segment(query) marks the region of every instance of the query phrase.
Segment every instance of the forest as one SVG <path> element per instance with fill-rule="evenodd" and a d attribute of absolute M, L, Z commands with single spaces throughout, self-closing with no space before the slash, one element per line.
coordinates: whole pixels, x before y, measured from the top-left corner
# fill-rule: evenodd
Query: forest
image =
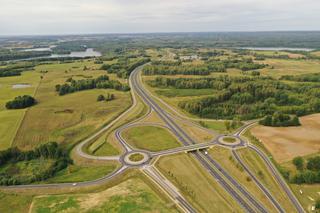
<path fill-rule="evenodd" d="M 218 60 L 211 60 L 205 61 L 203 65 L 180 65 L 179 61 L 170 63 L 166 62 L 162 63 L 160 62 L 152 63 L 152 65 L 148 65 L 144 67 L 143 72 L 144 75 L 176 75 L 180 74 L 185 75 L 208 75 L 213 72 L 225 72 L 229 68 L 236 68 L 245 71 L 261 69 L 268 65 L 253 62 L 252 59 L 228 59 L 222 60 L 216 59 Z"/>
<path fill-rule="evenodd" d="M 226 119 L 231 119 L 235 116 L 239 116 L 242 120 L 261 118 L 267 115 L 271 115 L 276 112 L 280 112 L 286 114 L 301 116 L 313 113 L 320 112 L 320 89 L 317 85 L 303 84 L 296 85 L 294 84 L 287 84 L 270 77 L 254 76 L 231 77 L 226 75 L 213 78 L 207 78 L 193 79 L 183 78 L 177 79 L 163 78 L 159 77 L 148 83 L 152 86 L 185 89 L 194 89 L 213 88 L 211 96 L 180 102 L 178 106 L 188 112 L 205 118 Z"/>

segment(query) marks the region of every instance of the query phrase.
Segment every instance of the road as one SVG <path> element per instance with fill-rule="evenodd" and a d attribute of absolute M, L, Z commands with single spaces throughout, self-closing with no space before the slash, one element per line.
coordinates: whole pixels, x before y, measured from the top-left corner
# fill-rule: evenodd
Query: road
<path fill-rule="evenodd" d="M 301 213 L 305 212 L 303 208 L 300 203 L 291 190 L 281 175 L 270 160 L 265 153 L 255 146 L 251 144 L 249 144 L 248 147 L 257 153 L 263 160 L 267 166 L 269 170 L 273 175 L 278 183 L 282 188 L 285 192 L 289 198 L 291 202 L 295 207 L 298 212 Z"/>
<path fill-rule="evenodd" d="M 151 107 L 166 124 L 168 127 L 185 146 L 193 144 L 197 144 L 187 135 L 188 134 L 181 129 L 179 125 L 174 122 L 173 118 L 167 113 L 155 102 L 144 88 L 141 81 L 140 77 L 139 70 L 132 72 L 132 86 L 137 93 L 143 100 L 147 104 Z M 234 187 L 251 203 L 244 206 L 254 205 L 253 206 L 261 212 L 266 212 L 265 208 L 248 192 L 229 175 L 227 171 L 226 171 L 219 165 L 219 171 L 223 174 L 218 177 L 221 179 L 227 179 L 232 185 Z M 200 160 L 200 164 L 207 169 L 211 168 L 212 169 L 218 169 L 213 167 L 217 167 L 218 165 L 211 157 L 207 156 L 206 157 L 212 164 L 206 164 Z M 242 207 L 245 200 L 240 200 L 238 196 L 232 192 L 231 194 Z M 203 158 L 199 153 L 194 153 L 197 159 Z M 219 180 L 219 184 L 228 191 L 225 184 L 224 184 Z"/>
<path fill-rule="evenodd" d="M 105 127 L 87 139 L 81 142 L 76 148 L 76 153 L 85 158 L 105 161 L 109 160 L 118 161 L 122 164 L 116 171 L 102 178 L 96 180 L 76 183 L 49 184 L 29 185 L 23 185 L 3 187 L 1 188 L 16 188 L 20 189 L 39 188 L 57 188 L 72 187 L 76 188 L 86 186 L 103 184 L 116 176 L 122 173 L 129 168 L 134 168 L 139 167 L 165 191 L 169 194 L 176 203 L 186 212 L 196 212 L 193 208 L 174 186 L 153 168 L 149 164 L 149 160 L 140 165 L 134 165 L 126 164 L 123 159 L 130 153 L 137 151 L 143 152 L 151 158 L 187 151 L 199 150 L 201 151 L 194 151 L 192 154 L 211 175 L 247 212 L 267 212 L 264 206 L 254 197 L 240 184 L 222 167 L 213 158 L 206 154 L 201 150 L 215 145 L 220 145 L 218 138 L 208 143 L 197 144 L 175 121 L 179 116 L 173 115 L 165 110 L 155 101 L 153 96 L 143 86 L 140 73 L 142 66 L 134 70 L 131 74 L 129 80 L 133 101 L 133 105 Z M 115 132 L 115 136 L 124 148 L 124 153 L 120 156 L 114 156 L 104 157 L 92 156 L 83 152 L 83 147 L 99 136 L 107 130 L 114 127 L 115 124 L 129 114 L 137 105 L 137 94 L 150 108 L 149 114 L 153 109 L 163 121 L 167 127 L 180 141 L 185 146 L 159 152 L 149 152 L 135 149 L 128 144 L 121 135 L 122 131 L 137 124 L 135 123 L 142 118 L 119 127 Z M 278 172 L 265 154 L 255 146 L 249 144 L 248 147 L 258 153 L 260 157 L 264 160 L 269 169 L 288 196 L 296 208 L 298 212 L 305 212 L 300 204 Z M 283 212 L 283 209 L 270 193 L 259 181 L 248 168 L 244 165 L 245 169 L 268 199 L 273 203 L 275 207 L 279 212 Z M 229 146 L 231 150 L 239 147 L 248 146 L 239 136 L 254 123 L 249 124 L 241 128 L 233 135 L 238 138 L 241 143 Z M 236 158 L 240 164 L 242 159 Z"/>

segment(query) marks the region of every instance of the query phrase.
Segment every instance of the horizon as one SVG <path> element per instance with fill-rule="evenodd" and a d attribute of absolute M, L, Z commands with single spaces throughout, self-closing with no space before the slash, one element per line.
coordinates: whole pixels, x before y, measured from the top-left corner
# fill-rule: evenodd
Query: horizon
<path fill-rule="evenodd" d="M 207 0 L 198 1 L 194 0 L 185 1 L 181 0 L 170 1 L 166 0 L 160 2 L 155 0 L 70 0 L 66 1 L 60 0 L 53 1 L 47 0 L 30 0 L 26 1 L 18 0 L 2 0 L 0 11 L 0 21 L 1 35 L 44 35 L 103 34 L 110 33 L 115 34 L 163 32 L 226 32 L 251 31 L 255 32 L 260 31 L 316 31 L 320 30 L 318 22 L 320 18 L 320 2 L 315 0 L 272 0 L 268 1 L 258 0 L 226 0 L 222 2 Z"/>
<path fill-rule="evenodd" d="M 35 37 L 56 36 L 94 36 L 113 35 L 133 35 L 164 34 L 192 34 L 213 33 L 211 34 L 218 33 L 302 33 L 306 32 L 311 33 L 320 33 L 320 30 L 275 30 L 247 31 L 238 31 L 234 30 L 236 31 L 174 31 L 152 32 L 113 32 L 107 33 L 109 32 L 95 33 L 96 32 L 88 33 L 81 33 L 49 34 L 0 34 L 0 37 Z"/>

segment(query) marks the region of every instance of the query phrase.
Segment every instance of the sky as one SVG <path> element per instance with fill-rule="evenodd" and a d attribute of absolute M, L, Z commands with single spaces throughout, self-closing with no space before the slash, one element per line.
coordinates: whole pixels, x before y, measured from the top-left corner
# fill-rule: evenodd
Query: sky
<path fill-rule="evenodd" d="M 227 31 L 279 31 L 302 30 L 320 30 L 320 0 L 0 0 L 0 35 L 40 35 L 63 34 L 121 33 L 171 32 L 204 32 Z"/>

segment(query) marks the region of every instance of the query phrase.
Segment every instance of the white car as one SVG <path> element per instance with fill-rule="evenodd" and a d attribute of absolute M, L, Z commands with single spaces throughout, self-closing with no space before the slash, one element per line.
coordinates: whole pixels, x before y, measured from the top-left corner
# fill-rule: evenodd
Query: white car
<path fill-rule="evenodd" d="M 209 152 L 205 151 L 205 155 L 209 154 L 207 153 Z"/>
<path fill-rule="evenodd" d="M 76 183 L 71 184 L 74 186 L 75 186 L 78 184 Z"/>

